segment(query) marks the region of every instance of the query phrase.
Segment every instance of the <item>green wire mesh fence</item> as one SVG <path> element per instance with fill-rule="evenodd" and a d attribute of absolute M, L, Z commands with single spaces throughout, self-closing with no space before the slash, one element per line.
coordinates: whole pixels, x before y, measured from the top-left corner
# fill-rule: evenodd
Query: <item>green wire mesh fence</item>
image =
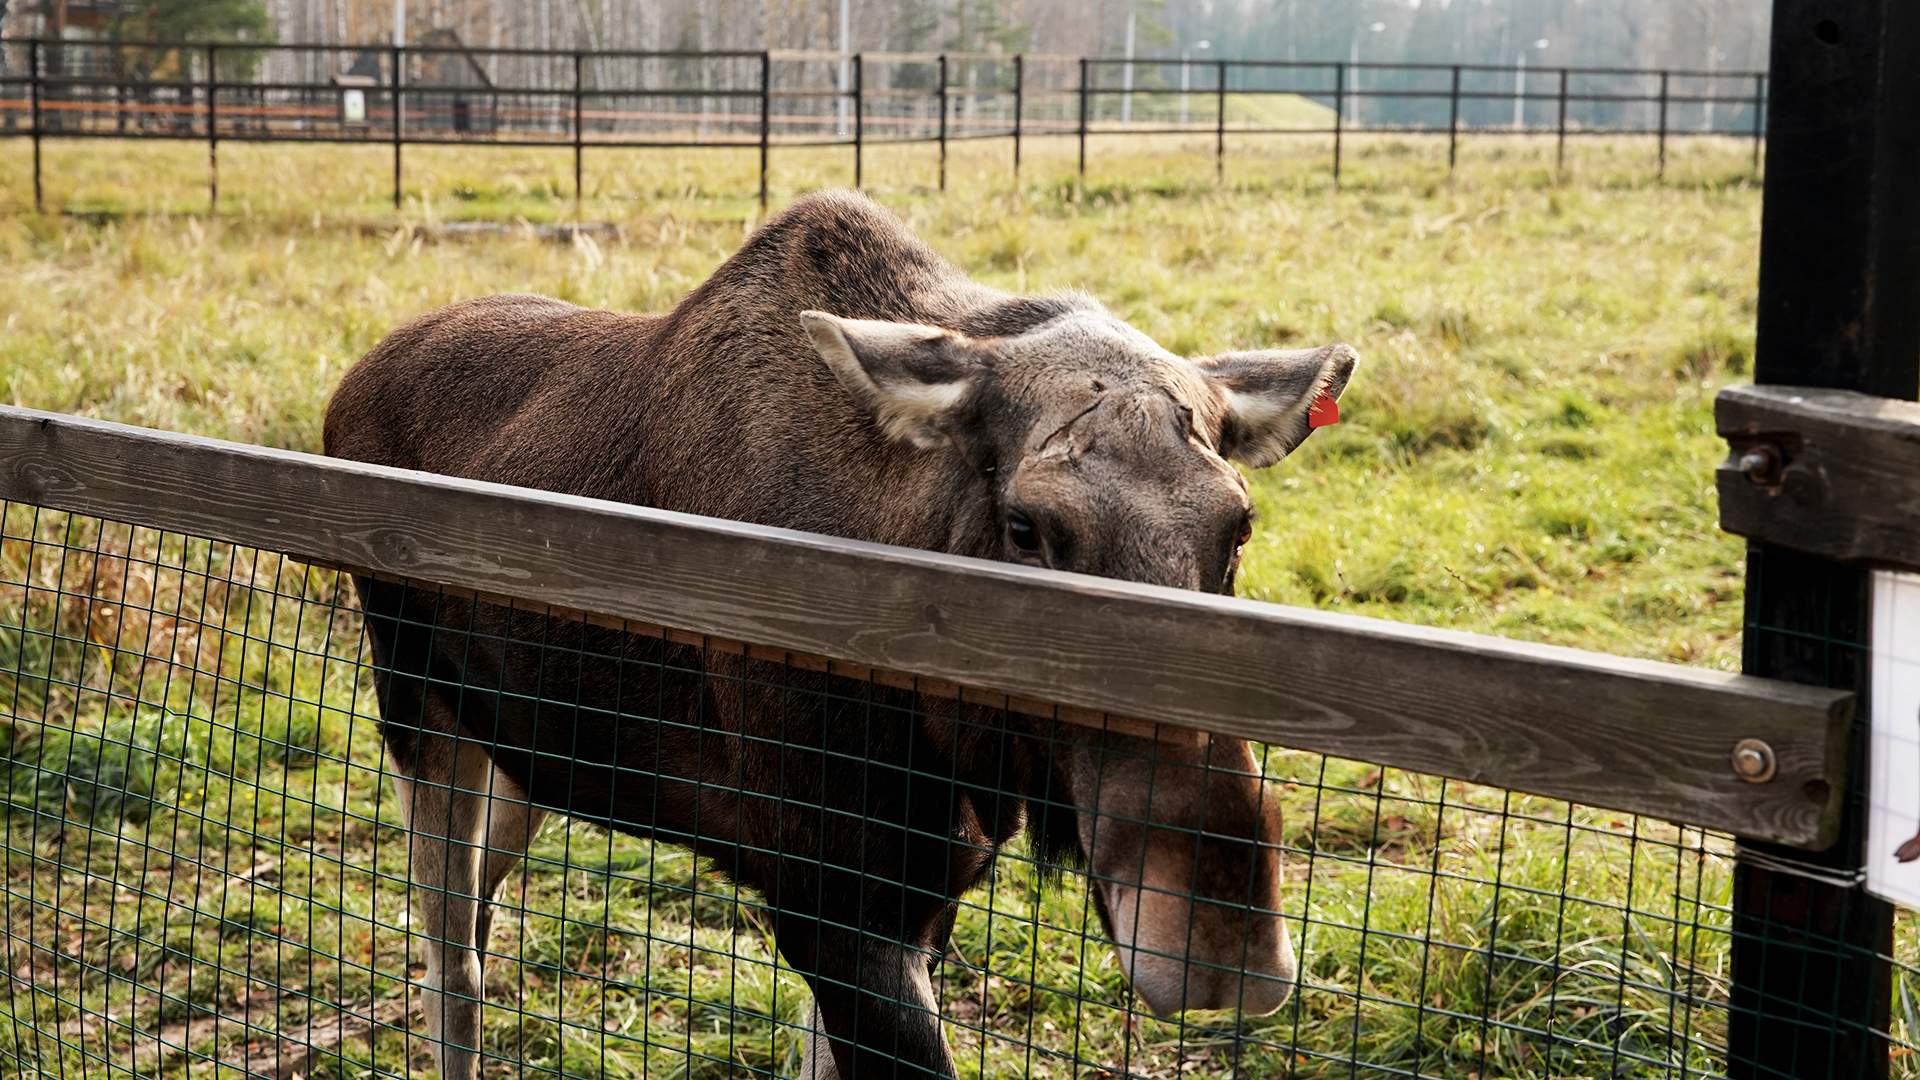
<path fill-rule="evenodd" d="M 954 701 L 702 638 L 519 605 L 487 606 L 430 586 L 366 583 L 366 619 L 349 576 L 274 553 L 15 503 L 0 508 L 0 752 L 5 792 L 0 1073 L 81 1076 L 408 1076 L 446 1062 L 473 1075 L 660 1076 L 833 1075 L 809 1059 L 833 1047 L 863 1075 L 924 1075 L 940 1039 L 966 1076 L 1716 1076 L 1727 1067 L 1733 839 L 1694 828 L 1275 747 L 1202 746 L 1186 732 L 1104 732 L 1029 708 Z M 1916 1075 L 1916 924 L 1903 914 L 1891 967 L 1894 1023 L 1883 1037 L 1896 1075 Z M 480 981 L 460 993 L 456 932 L 462 900 L 484 930 Z M 431 980 L 447 987 L 443 1016 L 484 998 L 477 1034 L 427 1020 Z M 1276 915 L 1297 958 L 1298 988 L 1277 1007 L 1275 941 Z M 465 735 L 438 739 L 423 700 L 451 701 Z M 441 819 L 452 842 L 409 841 L 407 815 Z M 478 871 L 465 891 L 430 868 L 459 860 Z M 574 806 L 579 818 L 530 811 L 526 786 L 543 806 Z M 1229 1007 L 1161 1016 L 1169 1000 Z M 1012 836 L 986 870 L 994 833 Z"/>

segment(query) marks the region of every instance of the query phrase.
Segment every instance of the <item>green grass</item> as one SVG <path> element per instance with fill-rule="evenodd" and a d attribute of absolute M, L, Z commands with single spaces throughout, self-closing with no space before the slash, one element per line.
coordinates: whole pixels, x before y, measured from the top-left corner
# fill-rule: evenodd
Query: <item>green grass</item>
<path fill-rule="evenodd" d="M 1580 142 L 1556 185 L 1550 141 L 1467 139 L 1453 183 L 1435 140 L 1351 139 L 1340 192 L 1331 190 L 1324 140 L 1236 139 L 1217 187 L 1207 141 L 1094 139 L 1087 185 L 1073 183 L 1072 140 L 1035 142 L 1019 189 L 1009 187 L 1004 143 L 956 146 L 949 195 L 936 194 L 929 148 L 874 149 L 866 175 L 933 246 L 985 281 L 1017 291 L 1083 287 L 1177 352 L 1349 340 L 1364 357 L 1338 424 L 1254 483 L 1262 524 L 1240 579 L 1246 596 L 1730 669 L 1737 666 L 1742 548 L 1714 525 L 1712 393 L 1744 376 L 1751 356 L 1758 199 L 1740 143 L 1679 144 L 1660 186 L 1645 142 Z M 78 1071 L 135 1053 L 148 1070 L 214 1075 L 207 1060 L 129 1047 L 125 1030 L 81 1014 L 121 1016 L 215 1058 L 244 1056 L 250 1033 L 221 1014 L 296 1033 L 401 1000 L 405 845 L 380 765 L 354 620 L 332 575 L 279 559 L 11 508 L 0 549 L 0 706 L 5 708 L 7 922 L 15 1007 L 48 1030 L 38 1047 Z M 1150 1074 L 1348 1076 L 1347 1055 L 1440 1076 L 1666 1075 L 1664 1062 L 1717 1071 L 1724 1008 L 1668 1011 L 1674 989 L 1725 1002 L 1731 861 L 1726 841 L 1619 815 L 1276 749 L 1268 756 L 1294 849 L 1286 904 L 1310 989 L 1237 1042 L 1219 1025 L 1133 1021 L 1110 949 L 1083 941 L 1084 892 L 1043 889 L 1029 865 L 1012 861 L 960 922 L 941 987 L 957 1059 L 980 1075 L 1032 1073 L 1072 1076 L 1066 1054 Z M 751 153 L 589 152 L 585 219 L 616 224 L 618 236 L 553 243 L 525 226 L 575 217 L 564 152 L 408 149 L 405 209 L 387 206 L 384 149 L 223 147 L 221 214 L 204 217 L 204 146 L 49 143 L 49 203 L 74 215 L 30 214 L 24 143 L 0 143 L 0 401 L 292 448 L 317 450 L 322 404 L 344 369 L 399 321 L 458 297 L 520 289 L 626 310 L 665 310 L 732 251 L 756 218 Z M 773 967 L 764 921 L 676 850 L 552 823 L 511 895 L 528 913 L 497 928 L 489 968 L 489 1051 L 571 1074 L 735 1076 L 741 1067 L 793 1069 L 798 1040 L 726 1010 L 803 1020 L 801 983 Z M 776 200 L 849 177 L 843 152 L 776 150 Z M 402 1037 L 351 1037 L 305 1075 L 356 1076 L 406 1062 Z M 504 220 L 503 235 L 454 241 L 435 227 L 456 220 Z M 0 1050 L 34 1043 L 25 1026 L 0 1015 Z M 1914 957 L 1914 921 L 1902 916 L 1900 956 Z"/>

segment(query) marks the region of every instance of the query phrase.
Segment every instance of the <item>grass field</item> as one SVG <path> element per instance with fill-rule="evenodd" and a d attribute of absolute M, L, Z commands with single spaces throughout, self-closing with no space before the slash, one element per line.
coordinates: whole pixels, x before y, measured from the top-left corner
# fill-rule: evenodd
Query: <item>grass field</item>
<path fill-rule="evenodd" d="M 1072 141 L 1036 142 L 1016 190 L 1000 142 L 956 147 L 949 195 L 935 194 L 929 147 L 871 150 L 869 185 L 938 249 L 983 280 L 1013 290 L 1083 287 L 1176 352 L 1348 340 L 1364 358 L 1335 426 L 1255 485 L 1262 523 L 1241 575 L 1246 596 L 1730 669 L 1738 665 L 1742 548 L 1714 526 L 1712 393 L 1746 377 L 1751 352 L 1759 201 L 1742 143 L 1679 143 L 1658 186 L 1649 142 L 1576 142 L 1567 183 L 1553 182 L 1551 142 L 1486 138 L 1465 141 L 1458 176 L 1447 182 L 1444 140 L 1351 139 L 1342 190 L 1332 191 L 1323 141 L 1236 139 L 1220 187 L 1202 143 L 1097 140 L 1085 189 L 1072 184 Z M 396 1002 L 404 955 L 404 844 L 381 784 L 354 622 L 330 574 L 269 558 L 13 509 L 0 550 L 0 703 L 11 699 L 7 926 L 54 952 L 8 951 L 46 1022 L 100 1056 L 127 1037 L 76 1014 L 136 1010 L 134 981 L 166 987 L 167 1001 L 137 1018 L 206 1053 L 234 1055 L 250 1034 L 216 1013 L 294 1029 Z M 1084 894 L 1048 892 L 1017 862 L 961 921 L 943 990 L 962 1067 L 982 1075 L 1072 1075 L 1072 1056 L 1148 1074 L 1350 1075 L 1349 1059 L 1436 1076 L 1656 1075 L 1718 1068 L 1725 1006 L 1674 1010 L 1675 992 L 1724 1003 L 1730 863 L 1726 841 L 1609 813 L 1276 749 L 1267 761 L 1286 802 L 1295 932 L 1309 989 L 1244 1034 L 1132 1018 L 1110 949 L 1083 945 Z M 735 248 L 756 217 L 751 153 L 590 152 L 583 217 L 618 231 L 554 243 L 531 226 L 574 218 L 569 158 L 557 151 L 408 149 L 406 207 L 390 209 L 385 150 L 223 147 L 221 214 L 203 217 L 205 147 L 49 143 L 49 216 L 32 215 L 23 141 L 0 146 L 0 401 L 292 448 L 317 450 L 322 403 L 344 369 L 400 320 L 457 298 L 511 289 L 630 310 L 665 310 Z M 490 977 L 489 1050 L 566 1074 L 733 1076 L 741 1067 L 792 1069 L 798 1040 L 725 1015 L 726 1004 L 795 1022 L 806 1014 L 797 979 L 773 972 L 757 916 L 679 853 L 578 826 L 549 825 L 516 895 L 530 914 L 496 932 Z M 774 199 L 849 178 L 844 153 L 778 150 Z M 391 1033 L 340 1040 L 341 1059 L 311 1063 L 307 1075 L 355 1076 L 405 1059 Z M 441 226 L 466 219 L 508 222 L 501 234 L 459 238 Z M 65 928 L 27 896 L 84 908 L 88 919 Z M 32 1041 L 0 1017 L 0 1048 Z M 1914 923 L 1903 915 L 1901 956 L 1914 956 Z"/>

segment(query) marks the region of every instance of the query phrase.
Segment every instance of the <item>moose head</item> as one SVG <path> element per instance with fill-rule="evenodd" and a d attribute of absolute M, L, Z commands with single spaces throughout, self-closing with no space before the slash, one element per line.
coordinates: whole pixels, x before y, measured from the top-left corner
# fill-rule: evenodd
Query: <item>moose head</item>
<path fill-rule="evenodd" d="M 1254 520 L 1247 482 L 1233 463 L 1259 469 L 1283 460 L 1312 430 L 1308 412 L 1320 397 L 1339 398 L 1358 361 L 1348 345 L 1181 358 L 1099 308 L 1079 304 L 1054 318 L 1006 336 L 975 336 L 929 325 L 844 318 L 812 310 L 800 317 L 815 348 L 856 403 L 892 438 L 959 456 L 986 487 L 979 532 L 992 538 L 985 552 L 1009 561 L 1192 590 L 1229 593 Z M 1074 738 L 1064 771 L 1099 912 L 1137 995 L 1156 1014 L 1226 1007 L 1260 1015 L 1277 1009 L 1291 993 L 1296 963 L 1280 913 L 1279 818 L 1247 742 L 1218 736 L 1192 749 L 1090 732 Z"/>

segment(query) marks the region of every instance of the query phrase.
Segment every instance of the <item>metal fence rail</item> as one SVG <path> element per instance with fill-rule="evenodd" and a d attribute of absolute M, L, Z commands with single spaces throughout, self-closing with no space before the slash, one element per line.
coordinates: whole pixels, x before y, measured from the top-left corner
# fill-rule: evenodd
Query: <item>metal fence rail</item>
<path fill-rule="evenodd" d="M 1735 923 L 1731 835 L 1610 810 L 1693 770 L 1684 753 L 1615 753 L 1615 715 L 1638 708 L 1642 743 L 1671 738 L 1717 697 L 1749 724 L 1773 708 L 1844 743 L 1846 694 L 1812 689 L 1529 647 L 1537 704 L 1518 717 L 1503 642 L 1408 628 L 1400 664 L 1353 662 L 1371 621 L 1299 614 L 1296 643 L 1339 642 L 1344 652 L 1249 668 L 1232 643 L 1270 607 L 1045 574 L 12 410 L 0 430 L 0 760 L 8 798 L 0 892 L 10 1020 L 0 1026 L 0 1059 L 35 1073 L 409 1075 L 432 1062 L 421 993 L 436 940 L 453 940 L 421 883 L 432 854 L 403 828 L 402 805 L 487 796 L 486 827 L 464 842 L 497 858 L 484 952 L 485 1021 L 474 1046 L 484 1068 L 550 1074 L 797 1075 L 816 1021 L 812 1000 L 862 988 L 872 1006 L 855 1032 L 871 1071 L 915 1073 L 910 1022 L 936 1012 L 962 1075 L 1723 1075 L 1736 1014 L 1725 959 L 1766 922 Z M 1252 932 L 1201 955 L 1194 934 L 1279 916 L 1298 958 L 1299 989 L 1271 1016 L 1154 1018 L 1116 959 L 1115 895 L 1131 896 L 1142 927 L 1199 893 L 1214 902 L 1174 911 L 1184 942 L 1136 943 L 1141 957 L 1191 958 L 1190 980 L 1259 967 Z M 528 798 L 501 770 L 407 796 L 383 742 L 410 635 L 456 663 L 424 672 L 421 687 L 460 694 L 462 751 L 513 761 L 515 716 L 534 718 L 527 774 L 561 778 Z M 953 906 L 915 957 L 926 977 L 920 996 L 821 958 L 892 941 L 929 895 Z M 1432 775 L 1447 746 L 1472 733 L 1483 779 L 1568 753 L 1567 717 L 1580 717 L 1607 770 L 1549 767 L 1528 794 Z M 1672 805 L 1767 833 L 1782 828 L 1720 748 L 1722 776 Z M 956 805 L 987 822 L 1018 804 L 1027 827 L 972 890 L 949 887 L 991 845 L 952 824 Z M 1401 744 L 1334 719 L 1370 690 L 1447 737 Z M 1191 870 L 1248 856 L 1279 871 L 1272 888 L 1205 892 Z M 1253 716 L 1277 737 L 1230 761 L 1171 718 L 1242 735 Z M 1251 788 L 1279 813 L 1253 826 L 1180 808 L 1228 805 Z M 1901 1002 L 1920 991 L 1910 935 L 1882 963 Z M 1897 1003 L 1892 1026 L 1857 1034 L 1905 1056 L 1919 1033 Z M 806 886 L 838 866 L 853 902 L 810 906 Z M 387 582 L 359 614 L 353 583 L 327 563 L 380 571 Z M 1216 643 L 1158 636 L 1183 611 L 1218 631 Z M 1091 663 L 1136 635 L 1166 658 Z M 1052 648 L 1024 643 L 1020 609 L 1053 626 Z M 1316 751 L 1373 745 L 1400 763 Z M 576 813 L 528 827 L 528 808 Z M 1860 1019 L 1834 1013 L 1807 1021 L 1857 1029 Z M 808 558 L 813 579 L 792 582 L 791 558 Z M 1223 665 L 1182 672 L 1206 647 Z M 1100 634 L 1069 631 L 1097 611 Z"/>
<path fill-rule="evenodd" d="M 0 135 L 21 135 L 33 142 L 36 206 L 41 206 L 41 141 L 50 138 L 150 138 L 207 142 L 210 201 L 217 205 L 219 142 L 300 142 L 391 145 L 394 205 L 403 200 L 403 146 L 472 144 L 569 148 L 579 200 L 582 157 L 588 148 L 759 148 L 759 200 L 766 203 L 771 147 L 849 147 L 856 187 L 863 182 L 866 146 L 904 143 L 937 145 L 942 189 L 949 143 L 1006 138 L 1016 180 L 1025 139 L 1072 136 L 1084 181 L 1088 140 L 1121 136 L 1186 135 L 1212 140 L 1217 170 L 1224 173 L 1228 136 L 1308 136 L 1330 140 L 1330 175 L 1340 182 L 1344 140 L 1357 133 L 1445 136 L 1451 173 L 1462 135 L 1553 135 L 1558 171 L 1570 135 L 1651 136 L 1663 177 L 1668 139 L 1713 134 L 1750 140 L 1757 171 L 1766 99 L 1765 73 L 1578 67 L 1520 69 L 1494 66 L 1250 60 L 1196 60 L 948 53 L 626 52 L 451 47 L 115 42 L 14 39 L 0 41 Z"/>

